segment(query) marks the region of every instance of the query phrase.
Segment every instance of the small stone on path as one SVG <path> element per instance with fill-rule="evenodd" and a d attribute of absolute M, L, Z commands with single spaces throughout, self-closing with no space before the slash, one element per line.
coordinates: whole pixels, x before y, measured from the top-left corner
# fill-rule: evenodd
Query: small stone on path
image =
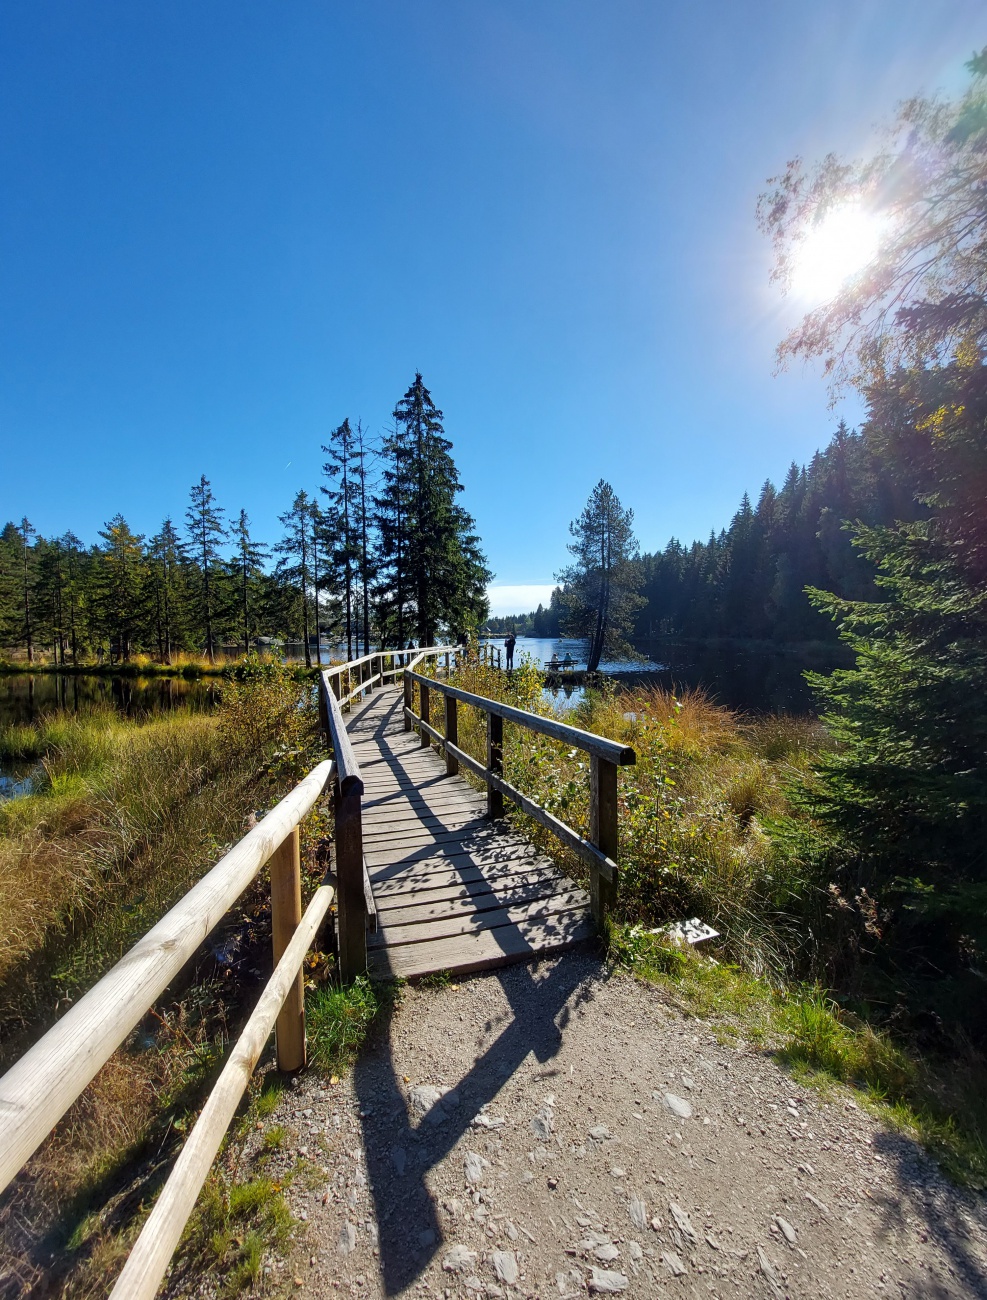
<path fill-rule="evenodd" d="M 592 1292 L 602 1294 L 616 1294 L 625 1291 L 629 1285 L 629 1280 L 626 1275 L 616 1271 L 604 1270 L 592 1267 L 588 1288 Z"/>
<path fill-rule="evenodd" d="M 790 1246 L 794 1248 L 797 1244 L 797 1234 L 795 1229 L 787 1220 L 780 1216 L 776 1216 L 776 1222 L 786 1240 Z"/>
<path fill-rule="evenodd" d="M 350 1254 L 355 1248 L 357 1239 L 356 1228 L 351 1222 L 345 1221 L 340 1230 L 337 1239 L 337 1248 L 340 1253 L 346 1255 Z"/>
<path fill-rule="evenodd" d="M 519 1271 L 516 1255 L 511 1251 L 499 1250 L 492 1253 L 491 1260 L 497 1279 L 509 1285 L 513 1285 L 517 1282 Z"/>
<path fill-rule="evenodd" d="M 656 1097 L 660 1096 L 670 1111 L 680 1118 L 687 1119 L 692 1117 L 693 1113 L 693 1109 L 690 1103 L 686 1100 L 671 1093 L 665 1093 L 663 1094 L 655 1094 Z"/>
<path fill-rule="evenodd" d="M 603 1124 L 592 1127 L 589 1131 L 589 1137 L 595 1141 L 601 1143 L 609 1139 L 611 1135 L 609 1128 Z"/>
<path fill-rule="evenodd" d="M 645 1202 L 636 1196 L 632 1196 L 629 1202 L 629 1211 L 630 1217 L 635 1227 L 641 1231 L 645 1231 L 647 1226 L 647 1215 Z"/>
<path fill-rule="evenodd" d="M 669 1211 L 676 1225 L 682 1234 L 694 1245 L 697 1241 L 697 1235 L 692 1225 L 689 1214 L 673 1202 L 669 1202 Z"/>
<path fill-rule="evenodd" d="M 455 1244 L 445 1256 L 442 1263 L 443 1270 L 451 1272 L 460 1272 L 475 1265 L 477 1258 L 477 1252 L 470 1250 L 465 1244 Z"/>
<path fill-rule="evenodd" d="M 490 1162 L 477 1153 L 467 1152 L 464 1158 L 464 1172 L 467 1183 L 477 1184 L 483 1181 L 484 1171 L 490 1167 Z"/>
<path fill-rule="evenodd" d="M 664 1251 L 661 1256 L 662 1260 L 673 1276 L 679 1277 L 684 1275 L 687 1271 L 687 1267 L 677 1253 L 673 1251 Z"/>

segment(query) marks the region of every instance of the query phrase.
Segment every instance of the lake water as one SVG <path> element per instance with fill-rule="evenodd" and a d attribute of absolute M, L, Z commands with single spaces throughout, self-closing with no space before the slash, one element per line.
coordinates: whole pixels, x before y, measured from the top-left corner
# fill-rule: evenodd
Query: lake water
<path fill-rule="evenodd" d="M 162 712 L 181 706 L 197 711 L 212 709 L 220 698 L 222 680 L 213 678 L 192 681 L 179 678 L 145 678 L 17 673 L 0 675 L 0 725 L 32 722 L 42 715 L 58 711 L 74 711 L 94 705 L 109 705 L 127 715 Z"/>
<path fill-rule="evenodd" d="M 848 652 L 840 646 L 796 646 L 777 649 L 733 643 L 692 643 L 661 640 L 638 644 L 638 649 L 644 658 L 642 662 L 601 662 L 600 670 L 628 683 L 650 682 L 670 690 L 702 687 L 716 701 L 743 712 L 787 712 L 802 714 L 815 712 L 815 699 L 802 674 L 808 669 L 825 673 L 851 662 Z M 567 652 L 585 669 L 588 641 L 570 638 L 518 638 L 515 650 L 515 663 L 525 652 L 543 668 L 555 654 L 561 661 Z M 547 695 L 562 704 L 582 699 L 582 687 L 547 688 Z M 503 638 L 489 638 L 490 645 L 503 646 Z"/>

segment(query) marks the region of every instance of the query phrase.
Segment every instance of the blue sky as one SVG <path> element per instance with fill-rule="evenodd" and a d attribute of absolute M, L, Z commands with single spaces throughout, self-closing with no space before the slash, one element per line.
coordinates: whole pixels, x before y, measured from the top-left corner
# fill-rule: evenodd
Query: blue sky
<path fill-rule="evenodd" d="M 323 438 L 346 415 L 378 431 L 419 368 L 440 407 L 498 585 L 548 585 L 566 558 L 567 528 L 602 475 L 634 511 L 643 547 L 704 535 L 728 522 L 741 496 L 824 444 L 841 412 L 854 422 L 853 401 L 832 412 L 817 372 L 774 374 L 773 349 L 794 313 L 768 283 L 769 251 L 753 220 L 757 194 L 792 155 L 867 151 L 897 100 L 916 91 L 961 87 L 963 62 L 987 41 L 983 0 L 829 0 L 822 5 L 701 0 L 675 7 L 652 0 L 379 0 L 367 5 L 315 2 L 5 0 L 0 22 L 0 519 L 25 515 L 45 534 L 72 528 L 88 542 L 117 509 L 140 531 L 153 531 L 167 512 L 180 519 L 190 486 L 204 472 L 230 514 L 245 506 L 259 535 L 272 540 L 295 491 L 318 485 Z"/>

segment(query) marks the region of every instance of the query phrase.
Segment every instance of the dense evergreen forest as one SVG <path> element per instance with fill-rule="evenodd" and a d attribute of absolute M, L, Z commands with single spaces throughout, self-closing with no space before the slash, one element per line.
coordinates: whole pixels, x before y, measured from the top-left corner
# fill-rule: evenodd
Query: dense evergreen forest
<path fill-rule="evenodd" d="M 787 642 L 837 640 L 837 625 L 811 603 L 805 588 L 819 588 L 852 600 L 878 599 L 874 567 L 853 543 L 846 522 L 876 526 L 920 517 L 912 490 L 883 455 L 873 430 L 851 431 L 841 422 L 828 446 L 803 467 L 792 463 L 780 489 L 768 480 L 754 505 L 746 494 L 728 527 L 688 546 L 673 538 L 663 550 L 634 558 L 635 588 L 644 601 L 633 618 L 632 637 L 639 642 L 663 635 L 693 638 L 733 637 Z M 517 617 L 487 620 L 493 634 L 515 629 L 523 635 L 557 637 L 565 625 L 566 603 L 561 589 L 555 589 L 550 605 Z"/>
<path fill-rule="evenodd" d="M 321 638 L 344 642 L 350 657 L 368 649 L 371 639 L 387 645 L 405 645 L 411 638 L 430 644 L 442 629 L 458 633 L 484 619 L 489 574 L 471 518 L 456 500 L 462 489 L 439 411 L 419 375 L 394 409 L 392 425 L 383 438 L 373 440 L 346 419 L 329 436 L 322 483 L 299 491 L 280 519 L 283 534 L 270 549 L 258 541 L 244 509 L 228 516 L 205 475 L 193 487 L 181 521 L 168 517 L 151 537 L 135 533 L 122 512 L 110 519 L 90 546 L 69 530 L 58 536 L 40 536 L 27 518 L 8 523 L 0 534 L 0 648 L 32 663 L 125 662 L 142 653 L 169 664 L 177 655 L 245 651 L 267 640 L 301 642 L 306 662 L 321 658 Z"/>

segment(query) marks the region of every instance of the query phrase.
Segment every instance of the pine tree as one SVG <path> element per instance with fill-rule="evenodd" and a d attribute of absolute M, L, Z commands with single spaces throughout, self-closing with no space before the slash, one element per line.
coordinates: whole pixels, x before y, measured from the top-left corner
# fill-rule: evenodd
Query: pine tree
<path fill-rule="evenodd" d="M 472 519 L 455 498 L 463 490 L 451 454 L 452 443 L 444 436 L 442 412 L 435 406 L 419 372 L 394 411 L 395 437 L 408 469 L 406 484 L 410 509 L 406 515 L 404 568 L 407 578 L 409 604 L 413 607 L 415 630 L 422 645 L 432 644 L 443 624 L 455 634 L 463 630 L 467 623 L 478 623 L 487 615 L 485 588 L 490 577 Z"/>
<path fill-rule="evenodd" d="M 382 644 L 389 642 L 404 649 L 411 624 L 407 609 L 409 596 L 408 567 L 408 531 L 412 508 L 411 475 L 411 460 L 399 428 L 396 424 L 385 436 L 379 454 L 382 467 L 378 494 L 373 496 L 374 518 L 377 535 L 375 597 Z"/>
<path fill-rule="evenodd" d="M 306 667 L 311 667 L 309 592 L 312 586 L 312 501 L 304 490 L 296 494 L 291 510 L 278 517 L 285 528 L 285 534 L 274 550 L 282 557 L 278 564 L 278 575 L 293 591 L 295 608 L 301 615 L 301 629 Z"/>
<path fill-rule="evenodd" d="M 111 658 L 128 662 L 142 630 L 147 571 L 141 536 L 133 533 L 122 515 L 116 514 L 99 533 L 105 544 L 99 549 L 94 570 L 94 600 L 97 626 L 108 645 Z"/>
<path fill-rule="evenodd" d="M 188 534 L 199 569 L 199 621 L 209 659 L 213 663 L 215 650 L 214 625 L 218 603 L 216 586 L 219 578 L 221 560 L 219 546 L 227 535 L 223 521 L 224 509 L 218 506 L 209 481 L 203 473 L 198 484 L 190 490 L 190 504 L 185 515 Z"/>
<path fill-rule="evenodd" d="M 241 509 L 235 522 L 230 529 L 230 537 L 234 545 L 234 555 L 230 562 L 234 574 L 238 595 L 239 614 L 245 654 L 249 653 L 252 638 L 256 633 L 256 621 L 254 615 L 254 592 L 259 576 L 263 573 L 268 554 L 266 547 L 254 541 L 250 532 L 249 519 L 245 510 Z"/>
<path fill-rule="evenodd" d="M 321 448 L 328 458 L 323 467 L 323 472 L 330 482 L 330 486 L 322 486 L 321 490 L 328 498 L 330 505 L 327 534 L 334 536 L 335 543 L 332 553 L 332 560 L 338 574 L 343 600 L 344 628 L 348 659 L 354 659 L 354 633 L 353 600 L 354 574 L 358 557 L 358 486 L 354 472 L 356 457 L 353 432 L 348 418 L 331 432 L 328 445 Z"/>
<path fill-rule="evenodd" d="M 160 530 L 150 541 L 148 551 L 151 584 L 155 611 L 155 624 L 158 655 L 161 662 L 171 664 L 175 647 L 176 629 L 176 606 L 179 602 L 178 589 L 182 566 L 185 556 L 181 540 L 171 518 L 167 517 L 163 522 Z"/>
<path fill-rule="evenodd" d="M 590 638 L 587 671 L 595 672 L 604 654 L 619 655 L 630 651 L 625 639 L 632 626 L 634 613 L 643 602 L 635 593 L 641 576 L 635 561 L 638 546 L 633 533 L 633 510 L 624 510 L 610 485 L 601 479 L 594 489 L 580 517 L 569 526 L 574 540 L 568 547 L 576 562 L 557 576 L 563 584 L 563 602 L 567 610 L 563 625 L 567 634 Z"/>
<path fill-rule="evenodd" d="M 34 646 L 32 608 L 32 598 L 35 579 L 35 558 L 32 545 L 37 537 L 37 533 L 25 515 L 17 531 L 20 539 L 20 580 L 23 636 L 29 664 L 34 662 Z"/>

